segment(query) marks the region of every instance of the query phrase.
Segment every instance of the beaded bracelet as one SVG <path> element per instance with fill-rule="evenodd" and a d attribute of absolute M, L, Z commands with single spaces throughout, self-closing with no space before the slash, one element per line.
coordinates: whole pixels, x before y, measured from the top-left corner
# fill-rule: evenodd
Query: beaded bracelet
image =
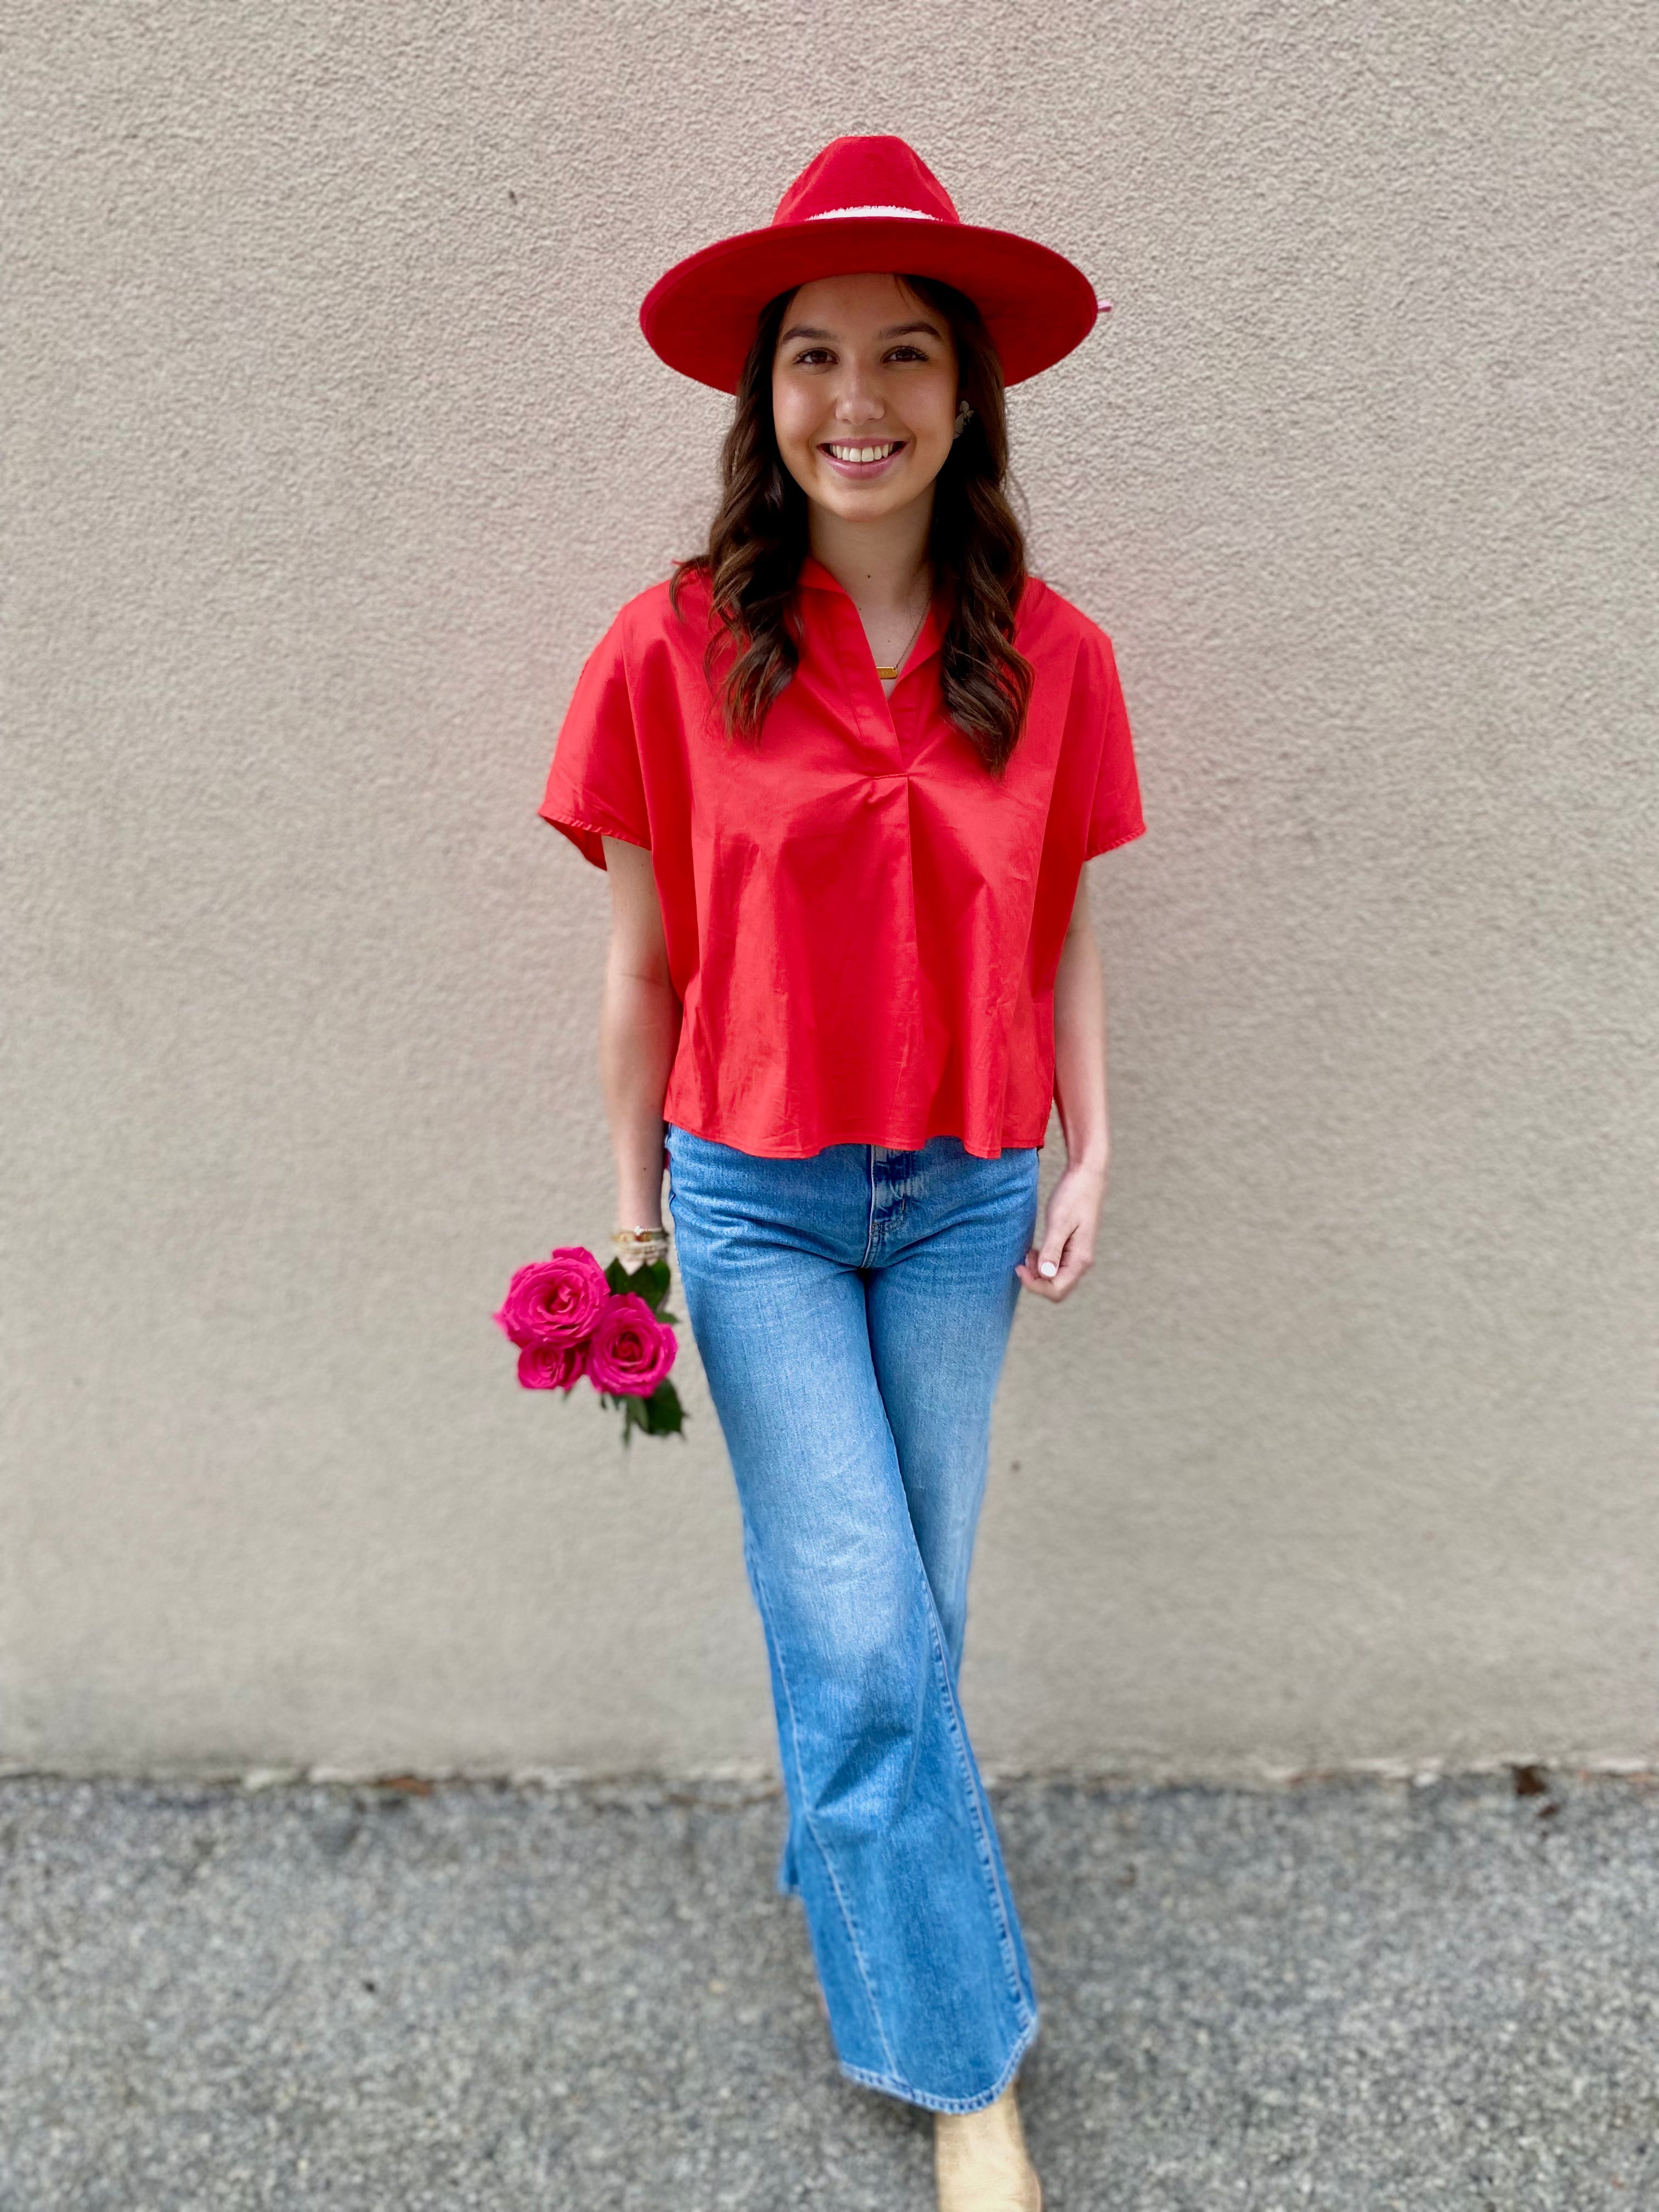
<path fill-rule="evenodd" d="M 666 1227 L 644 1227 L 627 1228 L 618 1225 L 612 1232 L 613 1245 L 624 1267 L 631 1273 L 638 1266 L 653 1263 L 667 1258 L 670 1232 Z"/>

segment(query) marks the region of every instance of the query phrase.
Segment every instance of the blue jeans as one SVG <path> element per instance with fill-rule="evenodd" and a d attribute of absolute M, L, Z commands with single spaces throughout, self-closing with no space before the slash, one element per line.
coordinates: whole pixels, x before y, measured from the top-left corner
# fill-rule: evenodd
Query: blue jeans
<path fill-rule="evenodd" d="M 1012 2077 L 1038 2027 L 1031 1974 L 990 1810 L 957 1700 L 969 1564 L 986 1476 L 990 1413 L 1020 1286 L 1013 1272 L 1036 1231 L 1037 1152 L 1025 1147 L 983 1161 L 942 1135 L 915 1152 L 844 1143 L 805 1159 L 759 1158 L 669 1125 L 670 1202 L 686 1309 L 737 1477 L 748 1577 L 764 1628 L 790 1819 L 778 1884 L 801 1895 L 842 2070 L 853 2080 L 929 2109 L 958 2112 L 988 2105 Z"/>

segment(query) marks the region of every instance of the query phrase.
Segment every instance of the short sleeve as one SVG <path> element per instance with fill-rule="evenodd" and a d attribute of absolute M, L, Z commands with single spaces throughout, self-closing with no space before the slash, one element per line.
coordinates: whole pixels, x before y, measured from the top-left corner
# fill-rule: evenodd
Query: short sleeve
<path fill-rule="evenodd" d="M 1086 832 L 1085 860 L 1144 834 L 1145 829 L 1130 725 L 1110 641 L 1101 632 L 1091 679 L 1100 690 L 1097 725 L 1100 732 L 1100 751 Z"/>
<path fill-rule="evenodd" d="M 604 868 L 603 835 L 648 848 L 651 836 L 624 648 L 624 614 L 617 620 L 584 665 L 560 731 L 538 814 L 569 838 L 591 864 Z"/>

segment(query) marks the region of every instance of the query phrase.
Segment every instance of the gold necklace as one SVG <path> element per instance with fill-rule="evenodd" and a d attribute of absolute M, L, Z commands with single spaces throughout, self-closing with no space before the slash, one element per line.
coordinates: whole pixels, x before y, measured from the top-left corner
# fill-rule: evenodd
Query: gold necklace
<path fill-rule="evenodd" d="M 884 682 L 896 680 L 919 635 L 931 604 L 931 597 L 924 601 L 922 611 L 912 632 L 895 665 L 890 666 L 876 665 L 878 678 Z"/>

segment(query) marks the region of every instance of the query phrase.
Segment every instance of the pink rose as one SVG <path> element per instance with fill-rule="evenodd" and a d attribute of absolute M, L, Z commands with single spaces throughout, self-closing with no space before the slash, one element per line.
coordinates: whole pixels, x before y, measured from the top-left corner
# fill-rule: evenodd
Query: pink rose
<path fill-rule="evenodd" d="M 556 1248 L 547 1261 L 530 1263 L 514 1273 L 503 1306 L 493 1317 L 511 1341 L 520 1346 L 576 1344 L 589 1336 L 611 1291 L 594 1256 L 584 1248 Z"/>
<path fill-rule="evenodd" d="M 536 1390 L 562 1389 L 568 1394 L 586 1370 L 587 1347 L 585 1344 L 539 1344 L 526 1345 L 520 1351 L 518 1364 L 518 1381 L 523 1389 Z"/>
<path fill-rule="evenodd" d="M 677 1354 L 677 1340 L 672 1328 L 659 1321 L 644 1298 L 635 1293 L 612 1293 L 596 1326 L 588 1353 L 587 1373 L 598 1390 L 620 1395 L 650 1396 L 667 1376 Z"/>

